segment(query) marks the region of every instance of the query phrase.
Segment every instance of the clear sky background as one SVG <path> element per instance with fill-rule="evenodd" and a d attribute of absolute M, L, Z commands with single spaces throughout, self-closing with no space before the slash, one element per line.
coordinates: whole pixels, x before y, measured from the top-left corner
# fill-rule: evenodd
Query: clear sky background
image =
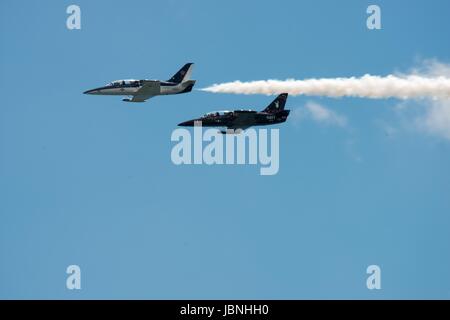
<path fill-rule="evenodd" d="M 217 109 L 252 108 L 261 110 L 274 98 L 261 95 L 245 96 L 206 93 L 196 90 L 189 94 L 155 98 L 144 104 L 126 104 L 119 97 L 84 96 L 82 92 L 120 78 L 168 79 L 186 62 L 195 62 L 196 89 L 225 81 L 350 76 L 404 72 L 423 66 L 423 60 L 434 59 L 442 63 L 450 62 L 449 21 L 450 4 L 447 0 L 424 1 L 236 1 L 0 1 L 0 298 L 77 298 L 200 299 L 405 298 L 450 298 L 450 141 L 446 135 L 428 130 L 419 124 L 429 113 L 427 103 L 347 98 L 289 97 L 287 107 L 294 112 L 280 128 L 280 172 L 274 176 L 259 176 L 259 166 L 174 166 L 171 161 L 171 134 L 178 123 Z M 72 3 L 82 7 L 82 29 L 71 31 L 66 28 L 66 7 Z M 367 5 L 378 4 L 382 11 L 382 30 L 372 31 L 366 29 Z M 82 290 L 66 290 L 66 268 L 73 263 L 82 269 Z M 366 288 L 366 268 L 373 263 L 382 269 L 382 289 L 371 291 Z M 332 116 L 320 122 L 307 111 L 312 102 L 328 110 Z"/>

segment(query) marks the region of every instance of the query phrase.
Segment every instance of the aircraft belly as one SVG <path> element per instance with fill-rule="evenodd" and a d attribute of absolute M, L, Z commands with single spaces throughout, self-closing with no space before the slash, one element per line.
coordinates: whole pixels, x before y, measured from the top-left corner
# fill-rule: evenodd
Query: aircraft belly
<path fill-rule="evenodd" d="M 223 126 L 223 123 L 219 120 L 204 120 L 203 118 L 202 122 L 202 126 L 207 127 L 216 127 Z"/>
<path fill-rule="evenodd" d="M 132 95 L 136 93 L 137 89 L 138 88 L 114 88 L 112 89 L 104 89 L 98 94 L 107 95 L 121 95 L 119 96 L 128 95 Z"/>

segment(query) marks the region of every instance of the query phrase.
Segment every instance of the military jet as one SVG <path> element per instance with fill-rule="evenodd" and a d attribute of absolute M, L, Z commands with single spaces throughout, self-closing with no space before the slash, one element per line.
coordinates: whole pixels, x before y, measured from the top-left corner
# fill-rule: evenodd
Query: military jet
<path fill-rule="evenodd" d="M 201 125 L 205 127 L 226 127 L 227 131 L 220 131 L 222 134 L 228 134 L 239 133 L 252 126 L 270 125 L 275 124 L 282 123 L 286 121 L 290 111 L 284 109 L 288 95 L 287 93 L 281 94 L 261 112 L 250 110 L 220 111 L 207 113 L 203 117 L 180 123 L 179 126 L 190 126 Z"/>
<path fill-rule="evenodd" d="M 166 95 L 186 93 L 191 91 L 195 83 L 195 80 L 190 80 L 193 68 L 193 63 L 187 63 L 171 78 L 167 81 L 153 80 L 133 80 L 135 79 L 113 81 L 105 86 L 86 91 L 83 94 L 102 95 L 107 95 L 130 96 L 122 100 L 126 102 L 143 102 L 152 97 L 160 95 Z"/>

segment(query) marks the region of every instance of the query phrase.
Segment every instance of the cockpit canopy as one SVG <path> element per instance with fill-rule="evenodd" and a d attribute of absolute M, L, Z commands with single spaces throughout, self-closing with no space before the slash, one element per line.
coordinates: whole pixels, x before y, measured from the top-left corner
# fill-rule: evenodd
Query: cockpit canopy
<path fill-rule="evenodd" d="M 142 80 L 139 80 L 130 79 L 126 80 L 117 80 L 107 84 L 107 86 L 117 87 L 128 86 L 138 86 L 142 85 Z"/>
<path fill-rule="evenodd" d="M 218 111 L 206 113 L 203 117 L 204 118 L 210 118 L 214 117 L 221 116 L 225 115 L 230 114 L 233 112 L 231 111 L 223 110 L 225 111 Z"/>

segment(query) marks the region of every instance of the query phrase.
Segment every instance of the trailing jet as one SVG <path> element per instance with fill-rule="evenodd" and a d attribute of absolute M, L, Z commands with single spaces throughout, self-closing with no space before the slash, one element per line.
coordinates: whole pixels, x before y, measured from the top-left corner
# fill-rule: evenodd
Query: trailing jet
<path fill-rule="evenodd" d="M 83 94 L 102 95 L 107 95 L 130 96 L 130 97 L 122 100 L 126 102 L 143 102 L 152 97 L 160 95 L 166 95 L 186 93 L 191 91 L 195 83 L 195 80 L 190 80 L 193 68 L 193 63 L 187 63 L 171 78 L 167 81 L 153 80 L 136 80 L 132 79 L 128 80 L 119 80 L 111 82 L 105 86 L 86 91 Z"/>
<path fill-rule="evenodd" d="M 286 122 L 286 121 L 290 111 L 284 109 L 288 95 L 286 92 L 278 96 L 274 101 L 261 112 L 250 110 L 221 111 L 208 113 L 200 118 L 187 121 L 179 124 L 179 126 L 194 126 L 198 123 L 205 127 L 226 127 L 227 131 L 219 131 L 224 134 L 233 133 L 239 133 L 252 126 L 269 125 Z"/>

